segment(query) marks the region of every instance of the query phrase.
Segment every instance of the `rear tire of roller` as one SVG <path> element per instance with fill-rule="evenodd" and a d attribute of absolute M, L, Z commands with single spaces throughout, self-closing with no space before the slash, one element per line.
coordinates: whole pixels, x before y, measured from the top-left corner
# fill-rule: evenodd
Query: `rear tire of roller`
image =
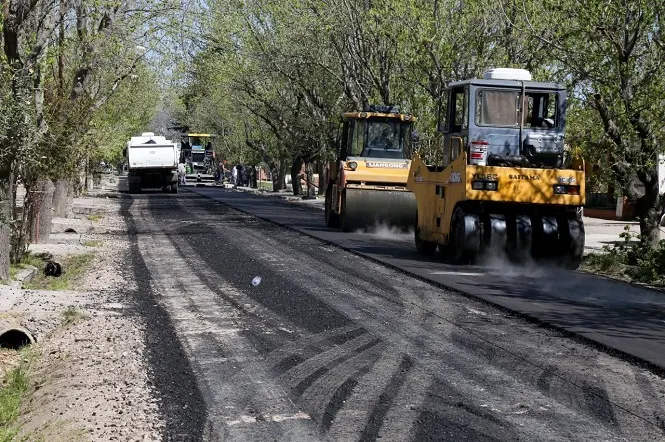
<path fill-rule="evenodd" d="M 584 225 L 581 217 L 562 217 L 557 220 L 560 227 L 560 245 L 561 255 L 559 259 L 559 266 L 569 270 L 577 270 L 583 261 L 584 251 Z"/>
<path fill-rule="evenodd" d="M 481 234 L 480 220 L 475 214 L 466 214 L 463 209 L 457 207 L 453 213 L 452 220 L 451 238 L 449 250 L 449 255 L 452 263 L 457 265 L 474 264 L 476 261 L 480 252 Z M 467 217 L 473 220 L 474 227 L 474 231 L 467 231 Z"/>
<path fill-rule="evenodd" d="M 353 226 L 349 219 L 347 211 L 347 204 L 346 197 L 347 199 L 346 190 L 342 194 L 340 220 L 340 227 L 343 232 L 348 233 L 353 231 Z"/>

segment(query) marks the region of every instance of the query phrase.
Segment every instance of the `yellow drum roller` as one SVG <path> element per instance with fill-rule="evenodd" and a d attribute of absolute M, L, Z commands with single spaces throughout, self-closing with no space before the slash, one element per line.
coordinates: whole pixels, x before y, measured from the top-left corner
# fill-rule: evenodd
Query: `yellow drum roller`
<path fill-rule="evenodd" d="M 339 228 L 346 232 L 370 229 L 378 225 L 393 227 L 406 231 L 413 229 L 416 217 L 416 204 L 415 197 L 406 187 L 412 151 L 412 129 L 415 118 L 408 114 L 401 113 L 397 107 L 372 105 L 364 112 L 352 112 L 344 114 L 343 134 L 338 159 L 327 166 L 327 174 L 325 210 L 326 223 L 330 227 Z"/>

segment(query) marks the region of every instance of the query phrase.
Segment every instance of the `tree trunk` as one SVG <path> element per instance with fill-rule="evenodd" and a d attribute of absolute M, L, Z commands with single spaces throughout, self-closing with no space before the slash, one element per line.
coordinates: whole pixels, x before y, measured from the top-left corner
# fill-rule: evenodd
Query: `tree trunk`
<path fill-rule="evenodd" d="M 657 247 L 660 237 L 659 221 L 660 215 L 657 210 L 654 208 L 649 210 L 646 215 L 639 218 L 641 242 L 651 248 Z"/>
<path fill-rule="evenodd" d="M 0 280 L 5 280 L 9 278 L 11 241 L 11 228 L 9 222 L 12 218 L 13 198 L 12 179 L 9 167 L 5 168 L 3 167 L 0 171 Z"/>
<path fill-rule="evenodd" d="M 62 179 L 55 181 L 55 189 L 53 195 L 53 217 L 63 218 L 67 217 L 68 200 L 70 191 L 70 185 L 69 180 Z"/>
<path fill-rule="evenodd" d="M 72 216 L 73 212 L 73 202 L 75 195 L 75 190 L 72 181 L 68 181 L 66 201 L 66 210 L 65 214 L 67 218 L 68 217 Z"/>
<path fill-rule="evenodd" d="M 326 191 L 326 186 L 323 184 L 327 182 L 328 178 L 328 177 L 324 175 L 326 174 L 325 161 L 318 161 L 318 167 L 317 167 L 319 175 L 319 184 L 318 193 L 319 195 L 323 195 Z"/>
<path fill-rule="evenodd" d="M 286 159 L 283 158 L 279 160 L 279 166 L 278 173 L 273 175 L 273 191 L 280 191 L 284 189 L 285 185 L 285 179 L 287 170 L 287 166 Z"/>
<path fill-rule="evenodd" d="M 313 165 L 311 161 L 306 163 L 307 190 L 307 196 L 311 198 L 316 198 L 317 193 L 316 188 L 314 184 L 314 174 Z"/>
<path fill-rule="evenodd" d="M 659 227 L 660 215 L 659 184 L 657 180 L 644 180 L 644 195 L 637 201 L 636 208 L 636 214 L 639 220 L 641 241 L 644 245 L 653 248 L 658 245 L 660 238 L 660 231 Z M 652 175 L 657 177 L 657 171 Z"/>
<path fill-rule="evenodd" d="M 302 195 L 302 191 L 301 178 L 299 177 L 303 162 L 301 157 L 296 157 L 293 161 L 291 165 L 290 173 L 292 182 L 292 187 L 293 195 L 296 196 Z"/>
<path fill-rule="evenodd" d="M 52 210 L 53 194 L 55 187 L 51 180 L 43 180 L 36 186 L 34 191 L 30 193 L 29 200 L 30 198 L 30 242 L 36 244 L 48 242 L 52 226 Z"/>

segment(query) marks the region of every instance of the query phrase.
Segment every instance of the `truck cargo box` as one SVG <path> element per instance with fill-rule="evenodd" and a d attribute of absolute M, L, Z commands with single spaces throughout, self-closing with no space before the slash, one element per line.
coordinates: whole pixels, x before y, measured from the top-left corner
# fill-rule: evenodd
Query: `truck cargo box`
<path fill-rule="evenodd" d="M 127 156 L 130 170 L 131 169 L 177 168 L 179 155 L 177 143 L 172 143 L 163 136 L 155 136 L 150 133 L 145 133 L 139 137 L 132 137 L 127 146 Z"/>

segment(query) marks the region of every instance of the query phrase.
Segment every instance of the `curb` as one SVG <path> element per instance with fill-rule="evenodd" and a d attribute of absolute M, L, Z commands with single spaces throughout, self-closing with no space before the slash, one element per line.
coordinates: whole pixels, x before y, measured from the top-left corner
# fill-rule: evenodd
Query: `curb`
<path fill-rule="evenodd" d="M 306 195 L 300 196 L 288 195 L 271 192 L 264 192 L 253 189 L 239 188 L 235 188 L 231 190 L 247 193 L 253 195 L 284 200 L 290 203 L 294 203 L 310 201 L 321 201 L 323 200 L 318 194 L 316 198 L 311 198 Z M 323 204 L 319 207 L 313 204 L 302 203 L 301 206 L 310 207 L 315 210 L 320 211 L 325 209 Z"/>

